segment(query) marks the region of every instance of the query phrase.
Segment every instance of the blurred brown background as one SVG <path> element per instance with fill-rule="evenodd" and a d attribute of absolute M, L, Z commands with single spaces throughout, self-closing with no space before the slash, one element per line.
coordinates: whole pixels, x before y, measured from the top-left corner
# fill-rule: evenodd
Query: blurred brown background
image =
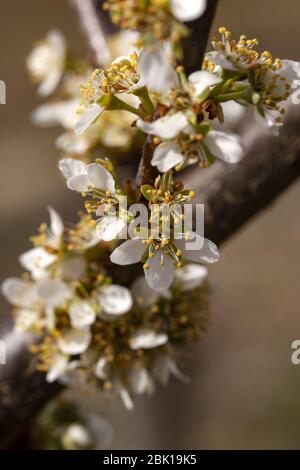
<path fill-rule="evenodd" d="M 134 412 L 126 412 L 119 403 L 105 403 L 95 399 L 94 408 L 112 421 L 115 431 L 113 447 L 122 449 L 155 448 L 183 449 L 300 448 L 300 367 L 291 365 L 291 342 L 300 336 L 299 280 L 299 247 L 300 225 L 299 209 L 300 185 L 295 185 L 269 210 L 254 220 L 235 236 L 223 249 L 221 261 L 210 270 L 211 278 L 217 287 L 212 326 L 201 343 L 193 349 L 194 354 L 187 368 L 192 381 L 190 385 L 173 382 L 169 387 L 159 390 L 153 398 L 138 398 Z M 29 121 L 29 114 L 38 103 L 34 88 L 29 82 L 24 69 L 25 58 L 33 43 L 53 27 L 61 29 L 75 52 L 84 53 L 85 47 L 74 15 L 67 0 L 25 0 L 16 4 L 7 0 L 1 0 L 0 31 L 0 78 L 7 83 L 7 104 L 0 107 L 1 196 L 0 200 L 1 220 L 0 247 L 1 251 L 0 280 L 20 273 L 17 256 L 29 247 L 28 239 L 42 220 L 47 220 L 46 206 L 50 203 L 68 220 L 75 220 L 75 215 L 81 206 L 81 199 L 67 190 L 57 171 L 58 154 L 54 146 L 54 139 L 60 131 L 35 128 Z M 293 0 L 252 0 L 251 4 L 235 0 L 221 0 L 214 27 L 225 25 L 236 34 L 244 33 L 261 39 L 262 48 L 273 51 L 277 57 L 300 59 L 299 32 L 300 2 Z M 1 298 L 1 318 L 9 313 L 9 308 Z"/>

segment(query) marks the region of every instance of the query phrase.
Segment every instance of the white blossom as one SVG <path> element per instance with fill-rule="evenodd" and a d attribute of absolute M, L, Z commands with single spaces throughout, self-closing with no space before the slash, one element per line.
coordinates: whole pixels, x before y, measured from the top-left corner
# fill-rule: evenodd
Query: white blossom
<path fill-rule="evenodd" d="M 81 161 L 68 158 L 64 158 L 59 163 L 59 168 L 67 180 L 67 185 L 69 189 L 81 192 L 85 192 L 89 190 L 89 188 L 95 188 L 104 192 L 108 191 L 115 194 L 115 182 L 113 177 L 110 172 L 100 165 L 95 163 L 92 163 L 88 165 Z"/>
<path fill-rule="evenodd" d="M 61 352 L 66 355 L 77 355 L 81 354 L 85 352 L 89 346 L 91 341 L 91 331 L 87 328 L 83 328 L 79 329 L 74 328 L 67 330 L 60 335 L 57 342 L 58 347 Z"/>
<path fill-rule="evenodd" d="M 160 355 L 156 361 L 152 370 L 153 374 L 162 385 L 165 386 L 168 384 L 171 374 L 175 377 L 185 383 L 189 383 L 190 382 L 189 378 L 180 371 L 177 366 L 176 363 L 172 357 L 168 355 Z"/>
<path fill-rule="evenodd" d="M 207 277 L 207 267 L 198 264 L 190 263 L 175 271 L 175 277 L 174 282 L 179 285 L 181 291 L 187 291 L 198 288 L 202 285 L 204 281 Z"/>
<path fill-rule="evenodd" d="M 21 311 L 21 315 L 25 315 L 26 311 L 30 310 L 35 313 L 37 319 L 39 319 L 37 325 L 45 325 L 51 330 L 55 324 L 54 312 L 56 308 L 65 306 L 66 302 L 70 299 L 73 293 L 72 289 L 69 286 L 58 279 L 41 279 L 36 282 L 26 281 L 16 278 L 8 278 L 3 283 L 1 287 L 2 292 L 7 300 Z M 22 323 L 26 326 L 26 322 Z M 30 321 L 30 326 L 33 326 Z"/>
<path fill-rule="evenodd" d="M 109 372 L 109 362 L 107 358 L 105 357 L 101 357 L 97 362 L 95 368 L 95 376 L 102 380 L 106 380 L 108 378 Z"/>
<path fill-rule="evenodd" d="M 66 48 L 65 39 L 59 31 L 53 30 L 47 33 L 46 39 L 37 44 L 37 45 L 30 54 L 27 59 L 27 67 L 33 78 L 35 80 L 39 83 L 38 93 L 42 96 L 48 96 L 55 90 L 61 79 L 65 68 L 66 52 Z"/>
<path fill-rule="evenodd" d="M 77 361 L 71 361 L 70 363 L 68 356 L 58 353 L 56 355 L 51 358 L 51 365 L 46 375 L 46 380 L 49 384 L 61 378 L 67 373 L 71 371 L 77 367 L 78 363 Z"/>
<path fill-rule="evenodd" d="M 131 309 L 133 304 L 132 297 L 130 291 L 126 287 L 114 284 L 112 284 L 105 286 L 101 287 L 98 291 L 98 297 L 99 303 L 105 313 L 112 316 L 117 316 L 122 315 L 126 313 Z"/>
<path fill-rule="evenodd" d="M 69 308 L 68 313 L 70 318 L 71 326 L 76 329 L 84 328 L 93 324 L 96 318 L 96 314 L 95 310 L 89 301 L 79 300 L 72 303 Z"/>
<path fill-rule="evenodd" d="M 281 97 L 281 100 L 275 108 L 268 105 L 268 103 L 261 99 L 255 109 L 255 115 L 257 122 L 273 134 L 278 135 L 280 129 L 283 125 L 283 121 L 282 117 L 290 103 L 291 104 L 296 103 L 295 97 L 298 92 L 299 94 L 300 66 L 300 62 L 289 60 L 282 60 L 280 69 L 276 71 L 276 80 L 274 80 L 274 72 L 268 71 L 261 76 L 260 85 L 263 90 L 272 90 L 272 96 Z"/>
<path fill-rule="evenodd" d="M 195 20 L 200 17 L 205 13 L 207 6 L 207 0 L 170 0 L 170 4 L 171 10 L 173 14 L 178 20 L 183 22 L 187 22 Z"/>
<path fill-rule="evenodd" d="M 152 330 L 146 328 L 142 328 L 136 332 L 130 339 L 130 345 L 133 350 L 142 349 L 149 349 L 158 347 L 166 344 L 168 340 L 168 336 L 164 333 L 156 332 Z"/>
<path fill-rule="evenodd" d="M 226 163 L 234 164 L 239 162 L 244 157 L 244 150 L 241 142 L 241 138 L 236 134 L 217 130 L 212 130 L 199 142 L 191 142 L 190 146 L 184 145 L 180 146 L 180 139 L 169 140 L 165 140 L 155 148 L 151 162 L 152 166 L 156 166 L 159 171 L 163 173 L 182 164 L 187 160 L 187 163 L 207 162 L 206 147 L 212 156 Z M 191 127 L 187 127 L 186 134 L 192 137 L 195 133 Z M 172 129 L 171 124 L 169 129 Z M 185 133 L 183 130 L 183 136 Z"/>
<path fill-rule="evenodd" d="M 146 261 L 147 269 L 144 269 L 146 280 L 151 288 L 158 291 L 164 291 L 168 289 L 172 283 L 175 272 L 174 260 L 162 249 L 155 251 L 153 256 Z M 202 244 L 202 248 L 194 249 L 183 239 L 174 240 L 175 245 L 182 253 L 183 259 L 199 263 L 216 263 L 219 259 L 219 252 L 217 246 L 211 241 L 207 239 L 203 239 L 198 235 L 194 235 L 194 241 L 198 247 Z M 140 262 L 147 248 L 139 237 L 126 241 L 117 247 L 112 253 L 110 258 L 112 262 L 121 265 L 128 265 Z"/>
<path fill-rule="evenodd" d="M 155 386 L 154 381 L 149 373 L 146 368 L 142 367 L 133 367 L 129 374 L 128 380 L 132 391 L 137 394 L 144 394 L 146 393 L 150 395 L 155 391 Z"/>

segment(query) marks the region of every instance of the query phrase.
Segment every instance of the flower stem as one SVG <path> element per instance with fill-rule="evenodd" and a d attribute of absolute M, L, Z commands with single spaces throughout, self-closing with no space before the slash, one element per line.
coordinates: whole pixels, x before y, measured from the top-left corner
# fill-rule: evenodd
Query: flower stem
<path fill-rule="evenodd" d="M 114 95 L 109 95 L 107 100 L 107 102 L 101 104 L 108 110 L 124 110 L 132 113 L 142 118 L 144 118 L 146 114 L 140 110 L 130 105 Z"/>
<path fill-rule="evenodd" d="M 218 102 L 225 102 L 233 100 L 237 100 L 243 98 L 245 94 L 245 90 L 241 90 L 243 91 L 231 92 L 233 93 L 222 94 L 216 97 L 215 96 L 215 101 Z"/>
<path fill-rule="evenodd" d="M 147 114 L 152 116 L 155 110 L 154 106 L 150 98 L 148 91 L 146 87 L 142 87 L 135 92 L 134 93 L 140 100 L 142 104 L 143 108 Z"/>

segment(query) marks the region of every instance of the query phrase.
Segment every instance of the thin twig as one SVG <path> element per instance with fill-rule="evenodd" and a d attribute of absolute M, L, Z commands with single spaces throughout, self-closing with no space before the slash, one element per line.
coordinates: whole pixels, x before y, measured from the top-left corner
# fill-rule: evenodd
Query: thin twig
<path fill-rule="evenodd" d="M 205 13 L 199 18 L 187 24 L 187 26 L 190 31 L 189 36 L 183 40 L 183 65 L 187 74 L 189 74 L 201 68 L 203 59 L 207 45 L 211 27 L 218 4 L 218 0 L 208 0 Z"/>
<path fill-rule="evenodd" d="M 94 53 L 96 61 L 98 66 L 102 66 L 108 64 L 111 60 L 111 56 L 104 33 L 102 27 L 100 18 L 97 14 L 95 3 L 93 0 L 70 0 L 72 5 L 76 10 L 78 14 L 80 20 L 81 26 L 84 32 L 87 39 L 90 50 Z"/>

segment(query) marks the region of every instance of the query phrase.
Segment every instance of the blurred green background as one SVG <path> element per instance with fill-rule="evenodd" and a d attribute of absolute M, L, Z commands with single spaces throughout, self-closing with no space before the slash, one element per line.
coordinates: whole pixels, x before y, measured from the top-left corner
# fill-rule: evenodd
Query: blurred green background
<path fill-rule="evenodd" d="M 300 186 L 296 184 L 273 207 L 246 226 L 223 248 L 221 261 L 209 271 L 216 288 L 213 312 L 213 323 L 201 343 L 194 347 L 187 369 L 192 381 L 189 386 L 174 381 L 165 389 L 160 388 L 154 397 L 137 399 L 134 412 L 128 412 L 117 402 L 103 402 L 103 398 L 79 396 L 79 400 L 109 419 L 115 428 L 114 448 L 225 449 L 300 448 L 300 367 L 291 365 L 291 342 L 300 337 L 299 280 L 299 247 L 300 225 L 299 208 Z M 57 171 L 58 153 L 54 147 L 54 140 L 61 130 L 36 128 L 29 122 L 29 114 L 38 103 L 34 87 L 29 82 L 23 65 L 33 43 L 53 27 L 62 29 L 74 51 L 82 55 L 87 51 L 75 16 L 67 0 L 25 0 L 19 3 L 1 0 L 0 31 L 0 78 L 7 83 L 7 104 L 0 107 L 1 196 L 0 200 L 1 220 L 0 245 L 1 252 L 0 279 L 20 273 L 17 256 L 29 247 L 29 238 L 41 221 L 47 220 L 46 205 L 51 204 L 68 220 L 75 220 L 75 215 L 82 206 L 82 199 L 67 190 Z M 272 50 L 276 56 L 299 60 L 300 51 L 299 36 L 300 3 L 295 0 L 254 0 L 250 3 L 236 0 L 221 0 L 213 29 L 225 25 L 237 35 L 243 33 L 259 38 L 263 49 Z M 1 318 L 9 314 L 9 306 L 1 298 Z"/>

